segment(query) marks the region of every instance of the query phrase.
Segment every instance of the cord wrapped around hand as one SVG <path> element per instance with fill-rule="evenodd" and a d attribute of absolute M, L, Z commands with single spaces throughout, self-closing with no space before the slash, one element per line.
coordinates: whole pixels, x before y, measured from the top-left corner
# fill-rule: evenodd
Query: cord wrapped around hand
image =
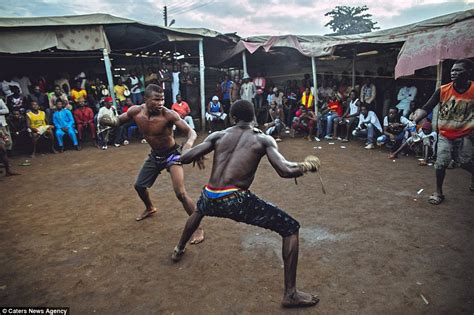
<path fill-rule="evenodd" d="M 119 126 L 119 118 L 116 116 L 111 116 L 107 114 L 105 114 L 101 116 L 99 120 L 99 125 L 104 126 L 116 127 Z"/>
<path fill-rule="evenodd" d="M 322 187 L 322 191 L 325 195 L 326 193 L 320 172 L 321 163 L 319 158 L 313 155 L 310 155 L 305 158 L 303 162 L 298 163 L 298 167 L 300 168 L 303 173 L 310 172 L 318 172 L 318 174 Z M 295 183 L 297 183 L 296 178 L 295 179 Z"/>

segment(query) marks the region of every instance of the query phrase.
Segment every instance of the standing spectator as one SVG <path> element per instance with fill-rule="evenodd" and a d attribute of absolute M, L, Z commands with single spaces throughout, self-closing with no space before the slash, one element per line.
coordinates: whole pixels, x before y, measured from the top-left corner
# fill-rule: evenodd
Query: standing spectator
<path fill-rule="evenodd" d="M 158 82 L 158 76 L 156 72 L 155 68 L 151 67 L 148 68 L 148 73 L 145 77 L 145 84 L 146 86 L 150 84 L 157 84 Z"/>
<path fill-rule="evenodd" d="M 242 83 L 242 80 L 241 80 L 238 75 L 234 76 L 234 80 L 232 84 L 230 95 L 231 104 L 232 103 L 240 99 L 240 91 Z"/>
<path fill-rule="evenodd" d="M 266 86 L 266 79 L 263 77 L 261 72 L 258 72 L 256 77 L 253 79 L 253 83 L 254 83 L 256 88 L 255 103 L 256 109 L 258 110 L 262 107 L 263 103 L 264 93 Z"/>
<path fill-rule="evenodd" d="M 114 87 L 114 92 L 119 103 L 125 102 L 126 98 L 129 94 L 130 93 L 128 88 L 123 82 L 121 78 L 119 78 L 117 79 L 117 83 Z"/>
<path fill-rule="evenodd" d="M 31 107 L 31 111 L 27 112 L 27 124 L 28 130 L 32 136 L 33 144 L 33 148 L 32 152 L 31 157 L 35 158 L 37 144 L 38 140 L 42 137 L 50 139 L 51 143 L 51 151 L 56 154 L 57 152 L 54 147 L 54 131 L 53 133 L 54 126 L 48 124 L 46 120 L 46 116 L 45 112 L 40 110 L 37 102 L 32 100 Z"/>
<path fill-rule="evenodd" d="M 362 137 L 367 139 L 365 149 L 374 149 L 374 139 L 376 135 L 376 129 L 382 134 L 382 128 L 378 119 L 374 111 L 369 111 L 367 104 L 361 104 L 360 107 L 359 123 L 355 130 L 353 131 L 353 135 L 357 137 Z"/>
<path fill-rule="evenodd" d="M 190 107 L 192 116 L 199 116 L 201 111 L 201 109 L 200 88 L 198 79 L 196 75 L 192 75 L 192 80 L 193 84 L 189 86 L 188 87 L 188 97 L 187 101 Z"/>
<path fill-rule="evenodd" d="M 222 101 L 222 103 L 224 107 L 224 112 L 228 115 L 230 110 L 231 100 L 231 91 L 233 83 L 229 78 L 230 77 L 226 74 L 224 77 L 224 79 L 221 84 L 221 91 L 223 96 Z"/>
<path fill-rule="evenodd" d="M 8 123 L 6 118 L 9 113 L 9 110 L 3 99 L 0 98 L 0 132 L 2 132 L 3 136 L 4 139 L 3 144 L 4 145 L 6 150 L 10 151 L 12 148 L 12 142 L 11 135 L 9 130 Z"/>
<path fill-rule="evenodd" d="M 195 128 L 192 116 L 190 116 L 191 111 L 189 105 L 184 101 L 183 100 L 180 94 L 179 94 L 176 97 L 177 102 L 173 104 L 171 108 L 173 111 L 177 112 L 180 117 L 194 130 Z"/>
<path fill-rule="evenodd" d="M 180 94 L 180 77 L 179 64 L 177 63 L 173 63 L 172 68 L 172 74 L 171 72 L 172 80 L 171 88 L 172 90 L 172 98 L 173 104 L 176 103 L 176 95 Z"/>
<path fill-rule="evenodd" d="M 252 103 L 254 98 L 256 94 L 256 87 L 254 83 L 250 81 L 250 77 L 246 74 L 243 78 L 243 83 L 240 90 L 240 98 L 244 100 L 246 100 Z"/>
<path fill-rule="evenodd" d="M 141 86 L 142 84 L 139 78 L 135 72 L 136 71 L 132 71 L 130 77 L 129 77 L 131 89 L 131 98 L 133 103 L 141 105 L 143 102 L 143 100 L 141 92 Z"/>
<path fill-rule="evenodd" d="M 165 100 L 165 106 L 170 106 L 171 103 L 172 105 L 172 90 L 171 85 L 172 81 L 172 77 L 170 73 L 166 64 L 162 63 L 159 70 L 158 75 L 159 75 L 158 79 L 162 88 L 164 92 Z"/>
<path fill-rule="evenodd" d="M 189 96 L 191 88 L 192 87 L 194 83 L 188 66 L 183 66 L 182 70 L 183 70 L 179 75 L 179 90 L 181 95 L 183 99 L 189 100 Z"/>
<path fill-rule="evenodd" d="M 6 77 L 1 83 L 2 90 L 5 97 L 8 97 L 13 94 L 13 91 L 10 89 L 14 86 L 18 88 L 19 92 L 19 93 L 23 95 L 22 92 L 20 84 L 9 77 Z"/>
<path fill-rule="evenodd" d="M 16 86 L 11 86 L 11 90 L 12 94 L 8 95 L 6 102 L 9 109 L 11 113 L 12 112 L 16 110 L 21 111 L 19 112 L 23 114 L 25 113 L 27 108 L 28 108 L 27 103 L 20 91 L 20 88 Z"/>
<path fill-rule="evenodd" d="M 55 127 L 55 131 L 56 137 L 59 147 L 59 152 L 63 153 L 64 149 L 63 138 L 65 134 L 68 134 L 73 143 L 73 144 L 78 152 L 80 149 L 76 135 L 76 131 L 74 127 L 74 119 L 72 114 L 70 110 L 64 108 L 64 105 L 61 99 L 56 102 L 56 111 L 53 115 L 53 122 Z"/>
<path fill-rule="evenodd" d="M 79 141 L 82 143 L 83 139 L 83 133 L 85 129 L 89 129 L 91 138 L 95 143 L 96 135 L 96 130 L 94 122 L 94 114 L 91 108 L 90 108 L 84 104 L 84 99 L 79 99 L 77 105 L 77 107 L 74 112 L 74 116 L 77 128 Z"/>
<path fill-rule="evenodd" d="M 23 75 L 21 78 L 17 77 L 14 77 L 13 80 L 14 81 L 19 83 L 20 87 L 20 89 L 25 97 L 28 97 L 30 93 L 30 87 L 32 84 L 30 80 L 27 76 Z"/>
<path fill-rule="evenodd" d="M 397 109 L 402 112 L 402 115 L 407 118 L 410 112 L 410 106 L 411 104 L 414 100 L 416 96 L 417 92 L 417 88 L 413 86 L 403 86 L 399 91 L 398 96 L 397 94 L 397 99 L 399 102 L 396 106 Z"/>
<path fill-rule="evenodd" d="M 5 176 L 10 176 L 21 175 L 17 173 L 16 173 L 11 170 L 11 168 L 7 153 L 7 147 L 11 145 L 11 140 L 7 134 L 4 131 L 3 127 L 0 127 L 0 160 L 3 164 L 5 168 Z"/>
<path fill-rule="evenodd" d="M 87 93 L 85 89 L 83 88 L 82 87 L 82 80 L 76 80 L 75 82 L 75 86 L 71 91 L 71 99 L 75 102 L 79 99 L 84 98 L 82 99 L 87 99 Z"/>
<path fill-rule="evenodd" d="M 371 81 L 370 77 L 366 77 L 364 81 L 364 84 L 361 88 L 361 90 L 360 99 L 363 104 L 367 105 L 370 111 L 374 111 L 375 109 L 376 88 L 374 84 Z"/>

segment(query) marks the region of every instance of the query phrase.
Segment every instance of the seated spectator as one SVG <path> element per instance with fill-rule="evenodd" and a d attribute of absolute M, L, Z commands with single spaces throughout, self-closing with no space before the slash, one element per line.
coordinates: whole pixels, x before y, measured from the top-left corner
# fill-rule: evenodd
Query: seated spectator
<path fill-rule="evenodd" d="M 11 168 L 7 153 L 7 147 L 11 145 L 11 139 L 7 134 L 5 131 L 7 129 L 3 127 L 0 127 L 0 162 L 2 162 L 4 167 L 5 167 L 5 176 L 10 176 L 21 175 L 17 173 L 16 173 L 11 170 Z"/>
<path fill-rule="evenodd" d="M 87 99 L 87 94 L 86 90 L 82 87 L 82 79 L 80 79 L 75 81 L 75 85 L 73 89 L 71 91 L 71 98 L 74 103 L 78 101 L 80 99 Z"/>
<path fill-rule="evenodd" d="M 62 100 L 58 99 L 56 103 L 56 111 L 53 115 L 53 121 L 55 128 L 56 137 L 59 147 L 61 154 L 64 150 L 63 137 L 67 133 L 72 141 L 75 147 L 79 152 L 80 148 L 76 135 L 76 133 L 73 116 L 70 110 L 64 108 L 64 104 Z"/>
<path fill-rule="evenodd" d="M 8 96 L 6 100 L 7 107 L 8 107 L 10 112 L 17 110 L 21 113 L 24 114 L 28 108 L 27 102 L 21 93 L 19 88 L 16 86 L 11 86 L 11 95 Z"/>
<path fill-rule="evenodd" d="M 347 101 L 347 107 L 345 112 L 342 117 L 334 120 L 334 133 L 333 137 L 339 140 L 342 138 L 337 137 L 337 125 L 346 125 L 346 133 L 345 138 L 342 139 L 342 142 L 349 142 L 349 136 L 352 131 L 354 127 L 358 122 L 358 117 L 360 114 L 360 102 L 356 95 L 358 93 L 354 90 L 352 90 L 349 95 L 349 99 Z"/>
<path fill-rule="evenodd" d="M 37 144 L 38 140 L 42 137 L 50 139 L 51 143 L 51 150 L 53 153 L 57 153 L 54 147 L 54 126 L 48 124 L 46 120 L 46 115 L 44 111 L 39 110 L 39 104 L 34 100 L 31 104 L 31 111 L 27 112 L 27 124 L 28 130 L 32 138 L 33 142 L 33 148 L 32 152 L 31 157 L 35 158 Z"/>
<path fill-rule="evenodd" d="M 122 126 L 115 128 L 110 127 L 106 126 L 102 126 L 98 122 L 98 137 L 99 145 L 102 150 L 107 150 L 108 146 L 109 139 L 110 133 L 115 132 L 114 141 L 114 146 L 119 147 L 121 143 L 122 130 L 123 130 Z M 116 108 L 112 104 L 113 101 L 111 96 L 104 98 L 104 106 L 100 108 L 97 118 L 97 121 L 100 122 L 102 115 L 109 115 L 110 117 L 114 117 L 118 116 Z"/>
<path fill-rule="evenodd" d="M 21 148 L 29 139 L 29 134 L 27 130 L 27 125 L 25 116 L 21 114 L 18 110 L 15 110 L 9 118 L 8 123 L 10 131 L 12 144 L 15 146 L 16 151 L 20 145 Z"/>
<path fill-rule="evenodd" d="M 414 100 L 416 96 L 417 92 L 417 88 L 413 86 L 403 86 L 399 91 L 398 96 L 397 94 L 397 99 L 399 102 L 396 106 L 397 109 L 402 112 L 402 115 L 407 118 L 410 112 L 411 104 Z"/>
<path fill-rule="evenodd" d="M 377 145 L 383 145 L 389 143 L 388 147 L 394 152 L 399 148 L 403 141 L 405 137 L 405 133 L 408 128 L 410 132 L 411 131 L 415 131 L 415 125 L 409 120 L 407 118 L 400 115 L 397 108 L 389 108 L 389 114 L 384 118 L 383 127 L 383 135 L 377 138 Z"/>
<path fill-rule="evenodd" d="M 93 143 L 95 143 L 96 135 L 96 130 L 94 122 L 94 114 L 91 108 L 85 105 L 83 99 L 79 99 L 77 103 L 77 107 L 74 112 L 74 116 L 78 133 L 78 139 L 81 144 L 83 141 L 83 134 L 86 129 L 89 129 L 91 139 L 93 140 Z"/>
<path fill-rule="evenodd" d="M 310 110 L 314 108 L 314 98 L 312 93 L 310 87 L 306 87 L 301 97 L 300 102 L 306 109 Z"/>
<path fill-rule="evenodd" d="M 210 124 L 210 128 L 209 133 L 211 133 L 216 130 L 215 129 L 215 124 L 220 120 L 224 122 L 227 116 L 226 114 L 225 114 L 217 96 L 213 96 L 212 100 L 208 105 L 206 115 L 205 113 L 206 119 Z"/>
<path fill-rule="evenodd" d="M 368 106 L 365 104 L 360 104 L 360 112 L 358 125 L 353 132 L 353 136 L 358 137 L 366 138 L 367 140 L 366 144 L 365 149 L 373 149 L 374 147 L 373 141 L 376 135 L 376 131 L 382 132 L 382 128 L 378 119 L 374 111 L 368 111 Z"/>
<path fill-rule="evenodd" d="M 310 142 L 313 135 L 317 119 L 316 114 L 312 111 L 307 109 L 302 105 L 298 111 L 297 111 L 294 119 L 293 120 L 291 129 L 290 134 L 293 138 L 296 132 L 304 132 L 308 133 L 307 138 Z M 316 141 L 320 141 L 317 138 Z"/>
<path fill-rule="evenodd" d="M 334 130 L 334 135 L 337 136 L 337 130 L 338 122 L 342 116 L 343 112 L 342 105 L 335 92 L 333 92 L 329 100 L 326 111 L 321 112 L 321 119 L 325 119 L 327 123 L 326 128 L 326 133 L 325 140 L 332 140 L 333 136 L 331 135 L 331 131 Z"/>
<path fill-rule="evenodd" d="M 430 160 L 432 160 L 434 155 L 436 151 L 436 146 L 437 132 L 432 131 L 432 127 L 430 121 L 426 120 L 418 132 L 410 132 L 411 136 L 406 139 L 403 143 L 396 151 L 389 155 L 388 159 L 393 159 L 397 158 L 399 153 L 403 151 L 407 146 L 414 150 L 420 146 L 423 153 L 423 160 L 419 162 L 419 166 L 426 166 Z"/>
<path fill-rule="evenodd" d="M 56 109 L 56 103 L 58 99 L 62 100 L 65 108 L 72 111 L 72 105 L 70 105 L 67 95 L 63 91 L 59 85 L 55 85 L 54 90 L 49 99 L 49 107 L 51 112 L 54 112 Z"/>
<path fill-rule="evenodd" d="M 39 86 L 35 85 L 33 88 L 33 90 L 30 94 L 27 99 L 30 105 L 32 101 L 36 101 L 38 103 L 40 110 L 45 111 L 48 116 L 49 116 L 50 112 L 48 99 L 46 95 L 47 94 L 42 93 Z"/>
<path fill-rule="evenodd" d="M 276 101 L 273 101 L 270 106 L 269 111 L 269 115 L 272 121 L 269 123 L 265 123 L 264 126 L 266 128 L 265 133 L 272 136 L 276 137 L 276 141 L 278 142 L 282 141 L 281 136 L 281 132 L 282 130 L 285 126 L 284 121 L 284 117 L 283 106 L 277 106 L 277 105 Z"/>
<path fill-rule="evenodd" d="M 171 108 L 173 111 L 177 112 L 180 117 L 194 130 L 195 128 L 192 116 L 190 116 L 191 111 L 189 106 L 187 102 L 183 101 L 181 94 L 177 94 L 176 97 L 176 103 L 173 104 Z"/>

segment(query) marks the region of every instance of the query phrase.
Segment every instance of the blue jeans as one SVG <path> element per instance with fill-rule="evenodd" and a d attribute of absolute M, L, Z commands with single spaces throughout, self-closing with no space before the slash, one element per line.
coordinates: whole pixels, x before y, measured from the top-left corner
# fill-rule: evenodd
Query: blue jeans
<path fill-rule="evenodd" d="M 375 133 L 375 128 L 373 124 L 369 123 L 365 125 L 367 125 L 367 129 L 355 130 L 354 131 L 354 136 L 363 138 L 367 138 L 367 143 L 369 144 L 373 144 Z"/>
<path fill-rule="evenodd" d="M 334 112 L 330 112 L 332 113 L 328 113 L 326 117 L 327 124 L 326 129 L 326 134 L 327 136 L 331 136 L 332 134 L 333 125 L 333 121 L 334 119 L 340 117 Z"/>
<path fill-rule="evenodd" d="M 133 103 L 135 105 L 141 105 L 143 102 L 143 98 L 141 93 L 140 92 L 138 93 L 131 93 L 132 104 Z"/>

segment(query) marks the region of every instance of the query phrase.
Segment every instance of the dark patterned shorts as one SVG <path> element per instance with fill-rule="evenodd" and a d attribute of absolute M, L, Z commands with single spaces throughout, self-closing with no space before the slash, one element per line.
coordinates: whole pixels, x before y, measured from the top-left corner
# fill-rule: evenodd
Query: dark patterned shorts
<path fill-rule="evenodd" d="M 237 221 L 271 230 L 278 233 L 283 237 L 286 237 L 297 233 L 300 227 L 299 223 L 289 215 L 274 205 L 265 201 L 248 191 L 239 191 L 235 192 L 230 195 L 220 198 L 213 199 L 206 196 L 204 190 L 197 204 L 197 211 L 203 215 L 216 217 L 227 218 Z"/>

